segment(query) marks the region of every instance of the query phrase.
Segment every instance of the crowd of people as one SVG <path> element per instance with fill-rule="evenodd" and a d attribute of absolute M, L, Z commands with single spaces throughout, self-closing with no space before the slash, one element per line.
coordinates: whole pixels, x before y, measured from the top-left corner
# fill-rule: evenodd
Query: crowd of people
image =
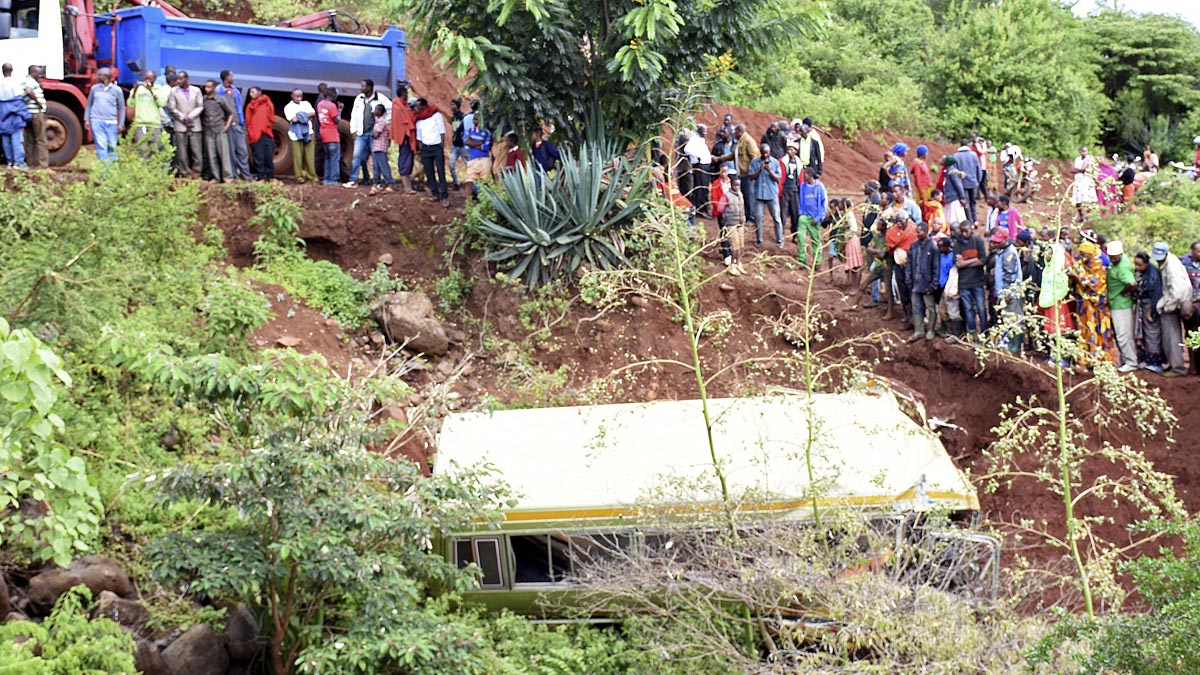
<path fill-rule="evenodd" d="M 1180 257 L 1163 241 L 1144 251 L 1132 251 L 1088 227 L 1092 215 L 1105 207 L 1105 194 L 1116 184 L 1116 202 L 1130 203 L 1133 161 L 1122 171 L 1105 175 L 1084 147 L 1071 167 L 1070 199 L 1078 221 L 1057 231 L 1030 226 L 1000 185 L 1011 188 L 1025 160 L 1019 147 L 1009 144 L 999 151 L 977 133 L 963 139 L 957 150 L 932 167 L 928 147 L 896 143 L 885 155 L 878 177 L 863 184 L 863 201 L 830 197 L 820 179 L 825 167 L 825 150 L 811 119 L 774 123 L 757 140 L 727 114 L 711 145 L 704 125 L 683 129 L 676 135 L 673 156 L 657 153 L 655 175 L 666 197 L 695 216 L 716 218 L 720 233 L 721 256 L 730 276 L 745 274 L 744 248 L 772 243 L 780 250 L 792 238 L 800 264 L 815 272 L 823 267 L 837 285 L 845 286 L 853 308 L 880 308 L 885 320 L 900 319 L 911 332 L 908 342 L 937 338 L 987 343 L 1015 354 L 1034 352 L 1085 367 L 1108 362 L 1124 373 L 1145 369 L 1170 377 L 1186 374 L 1189 360 L 1200 374 L 1200 352 L 1185 353 L 1185 334 L 1200 328 L 1200 240 Z M 1144 171 L 1157 171 L 1157 156 L 1149 147 L 1141 159 Z M 1054 350 L 1052 336 L 1065 337 L 1076 349 Z"/>
<path fill-rule="evenodd" d="M 294 90 L 282 110 L 295 181 L 368 188 L 371 194 L 414 191 L 414 178 L 420 178 L 433 197 L 448 207 L 449 190 L 467 188 L 477 194 L 477 183 L 528 160 L 515 132 L 506 132 L 494 141 L 495 131 L 484 124 L 482 101 L 474 98 L 466 108 L 461 97 L 453 100 L 452 109 L 445 114 L 425 99 L 409 95 L 409 82 L 398 79 L 393 96 L 376 89 L 375 82 L 365 78 L 350 106 L 349 131 L 351 146 L 348 181 L 343 177 L 341 120 L 345 111 L 337 90 L 319 83 L 315 102 L 307 99 L 301 89 Z M 173 168 L 180 176 L 222 182 L 237 180 L 275 181 L 276 104 L 260 87 L 238 88 L 233 71 L 223 70 L 217 79 L 193 85 L 188 73 L 167 65 L 161 75 L 148 69 L 126 95 L 108 67 L 97 70 L 97 82 L 89 91 L 83 117 L 100 163 L 113 161 L 129 125 L 134 147 L 147 156 L 169 144 L 173 153 Z M 24 169 L 28 155 L 34 167 L 48 167 L 45 125 L 46 101 L 38 80 L 42 72 L 34 65 L 24 79 L 12 78 L 12 66 L 5 63 L 0 81 L 0 139 L 8 167 Z M 532 133 L 530 159 L 545 171 L 553 171 L 562 156 L 542 128 Z M 396 163 L 394 173 L 390 164 L 394 144 Z"/>

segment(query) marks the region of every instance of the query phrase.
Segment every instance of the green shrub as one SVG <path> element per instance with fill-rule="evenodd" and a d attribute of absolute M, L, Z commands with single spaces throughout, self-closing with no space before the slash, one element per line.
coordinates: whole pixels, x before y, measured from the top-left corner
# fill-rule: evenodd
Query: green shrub
<path fill-rule="evenodd" d="M 496 219 L 481 218 L 480 234 L 487 247 L 486 260 L 502 264 L 512 278 L 522 279 L 528 288 L 544 285 L 558 278 L 570 278 L 581 265 L 602 269 L 612 269 L 625 264 L 625 239 L 649 192 L 646 172 L 615 152 L 614 146 L 601 142 L 582 144 L 577 155 L 569 150 L 564 151 L 561 168 L 552 180 L 528 164 L 502 174 L 503 195 L 486 187 L 482 190 L 499 215 Z"/>
<path fill-rule="evenodd" d="M 280 285 L 292 295 L 302 299 L 310 306 L 333 318 L 347 328 L 358 328 L 368 318 L 367 293 L 365 287 L 335 264 L 327 261 L 316 261 L 303 257 L 279 259 L 270 263 L 258 274 L 253 275 L 265 281 Z"/>
<path fill-rule="evenodd" d="M 454 311 L 463 306 L 474 288 L 475 280 L 458 268 L 454 267 L 448 270 L 445 276 L 439 279 L 436 284 L 435 290 L 439 298 L 439 303 L 444 311 Z"/>
<path fill-rule="evenodd" d="M 1194 181 L 1183 174 L 1164 169 L 1153 176 L 1140 188 L 1137 194 L 1137 203 L 1144 205 L 1170 205 L 1200 212 L 1200 182 Z"/>
<path fill-rule="evenodd" d="M 0 673 L 55 675 L 131 675 L 136 672 L 134 657 L 134 640 L 115 622 L 106 618 L 88 619 L 87 607 L 92 597 L 86 586 L 77 586 L 59 597 L 49 618 L 41 624 L 25 621 L 0 624 Z"/>
<path fill-rule="evenodd" d="M 1105 233 L 1109 240 L 1120 239 L 1131 256 L 1139 250 L 1149 251 L 1156 241 L 1168 241 L 1172 251 L 1178 255 L 1185 253 L 1200 231 L 1200 213 L 1185 207 L 1165 204 L 1138 207 L 1132 212 L 1104 218 L 1098 225 L 1097 230 Z"/>
<path fill-rule="evenodd" d="M 272 316 L 269 301 L 246 281 L 237 280 L 236 271 L 232 271 L 232 276 L 219 277 L 211 282 L 202 309 L 206 327 L 209 333 L 209 350 L 216 351 L 244 349 L 246 339 L 258 328 L 265 324 Z"/>

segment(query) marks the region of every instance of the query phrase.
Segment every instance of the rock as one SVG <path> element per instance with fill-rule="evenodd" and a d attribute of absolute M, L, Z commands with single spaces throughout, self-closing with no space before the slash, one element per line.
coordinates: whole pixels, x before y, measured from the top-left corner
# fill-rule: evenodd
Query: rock
<path fill-rule="evenodd" d="M 91 591 L 93 598 L 97 598 L 102 591 L 109 591 L 121 597 L 132 593 L 132 586 L 128 578 L 118 565 L 108 557 L 95 555 L 75 560 L 67 570 L 59 568 L 46 571 L 30 579 L 28 594 L 29 608 L 37 615 L 47 615 L 53 607 L 59 596 L 76 585 L 86 585 Z"/>
<path fill-rule="evenodd" d="M 288 348 L 294 348 L 298 346 L 302 343 L 302 339 L 292 336 L 281 336 L 276 341 L 277 345 Z"/>
<path fill-rule="evenodd" d="M 100 593 L 98 606 L 95 615 L 106 617 L 123 626 L 134 627 L 142 624 L 149 619 L 149 612 L 138 602 L 121 598 L 112 592 L 107 590 Z"/>
<path fill-rule="evenodd" d="M 225 675 L 229 664 L 229 656 L 218 635 L 207 624 L 199 624 L 190 627 L 161 652 L 161 658 L 172 675 Z"/>
<path fill-rule="evenodd" d="M 393 263 L 393 256 L 389 253 L 383 253 L 377 259 L 378 263 L 387 266 L 391 266 Z"/>
<path fill-rule="evenodd" d="M 628 300 L 629 304 L 639 307 L 644 308 L 649 305 L 649 301 L 645 297 L 638 295 L 631 295 Z"/>
<path fill-rule="evenodd" d="M 172 675 L 156 645 L 148 641 L 139 639 L 136 640 L 135 663 L 136 670 L 143 675 Z"/>
<path fill-rule="evenodd" d="M 455 364 L 448 360 L 442 360 L 437 364 L 436 369 L 437 372 L 444 377 L 448 377 L 454 373 L 455 368 Z"/>
<path fill-rule="evenodd" d="M 30 621 L 29 617 L 18 611 L 9 611 L 4 618 L 4 623 L 11 623 L 25 621 Z"/>
<path fill-rule="evenodd" d="M 434 318 L 433 305 L 428 296 L 420 292 L 398 292 L 392 291 L 382 298 L 372 306 L 371 314 L 392 341 L 406 344 L 408 349 L 437 357 L 446 354 L 449 349 L 449 340 L 442 324 Z"/>
<path fill-rule="evenodd" d="M 460 330 L 452 328 L 447 329 L 447 334 L 449 341 L 453 344 L 461 344 L 467 341 L 468 337 L 466 333 Z"/>
<path fill-rule="evenodd" d="M 236 661 L 251 661 L 260 651 L 260 636 L 258 623 L 250 611 L 242 605 L 235 605 L 227 609 L 225 629 L 222 634 L 230 659 Z"/>
<path fill-rule="evenodd" d="M 735 290 L 735 287 L 727 283 L 720 283 L 718 287 L 720 291 L 725 292 L 731 292 Z"/>
<path fill-rule="evenodd" d="M 386 342 L 386 336 L 380 331 L 376 330 L 371 332 L 368 339 L 370 343 L 377 347 L 382 347 Z"/>
<path fill-rule="evenodd" d="M 381 421 L 395 421 L 401 423 L 402 426 L 407 427 L 409 420 L 406 408 L 394 402 L 389 402 L 380 409 L 377 418 Z"/>

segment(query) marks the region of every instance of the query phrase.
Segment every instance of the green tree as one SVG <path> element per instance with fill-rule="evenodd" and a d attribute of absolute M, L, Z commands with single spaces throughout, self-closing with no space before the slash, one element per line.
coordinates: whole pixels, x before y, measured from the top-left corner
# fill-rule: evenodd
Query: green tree
<path fill-rule="evenodd" d="M 1114 103 L 1104 119 L 1103 139 L 1108 148 L 1138 152 L 1149 143 L 1168 156 L 1183 159 L 1191 146 L 1192 130 L 1178 128 L 1186 115 L 1200 103 L 1200 34 L 1183 19 L 1157 14 L 1135 14 L 1113 11 L 1105 11 L 1086 19 L 1083 23 L 1105 93 Z"/>
<path fill-rule="evenodd" d="M 0 317 L 0 540 L 11 551 L 67 566 L 75 553 L 86 550 L 97 535 L 101 511 L 98 492 L 88 479 L 84 459 L 75 456 L 56 439 L 65 427 L 63 421 L 55 411 L 59 384 L 71 385 L 71 379 L 63 368 L 61 359 L 34 335 L 23 329 L 11 330 L 5 320 Z M 28 510 L 42 515 L 27 515 Z"/>
<path fill-rule="evenodd" d="M 306 672 L 372 673 L 377 672 L 435 672 L 435 665 L 454 662 L 469 650 L 472 634 L 450 620 L 441 605 L 423 600 L 434 589 L 457 589 L 472 578 L 430 549 L 430 543 L 450 529 L 480 517 L 495 518 L 504 493 L 491 486 L 485 473 L 464 472 L 455 477 L 423 477 L 415 464 L 390 461 L 363 448 L 360 425 L 342 420 L 321 431 L 286 424 L 235 460 L 201 468 L 185 465 L 164 474 L 161 484 L 165 501 L 200 500 L 224 507 L 238 515 L 225 525 L 181 532 L 161 538 L 150 550 L 155 576 L 164 583 L 180 585 L 201 598 L 240 598 L 260 611 L 268 638 L 268 662 L 274 675 L 289 675 L 302 661 Z"/>
<path fill-rule="evenodd" d="M 746 2 L 735 0 L 466 0 L 390 0 L 395 11 L 411 17 L 410 27 L 422 46 L 436 48 L 461 76 L 474 70 L 470 86 L 484 97 L 491 124 L 519 128 L 546 120 L 565 130 L 581 131 L 588 120 L 602 122 L 609 138 L 653 136 L 663 111 L 681 83 L 691 82 L 703 72 L 726 72 L 736 61 L 790 42 L 811 25 L 810 15 L 789 10 L 795 4 L 781 0 Z"/>
<path fill-rule="evenodd" d="M 1099 138 L 1100 122 L 1106 106 L 1087 36 L 1070 10 L 1051 0 L 1011 0 L 974 9 L 974 3 L 957 3 L 930 39 L 928 57 L 918 71 L 929 101 L 938 102 L 942 128 L 956 136 L 974 129 L 997 142 L 1011 141 L 1037 152 L 1060 157 L 1072 156 L 1079 148 Z"/>

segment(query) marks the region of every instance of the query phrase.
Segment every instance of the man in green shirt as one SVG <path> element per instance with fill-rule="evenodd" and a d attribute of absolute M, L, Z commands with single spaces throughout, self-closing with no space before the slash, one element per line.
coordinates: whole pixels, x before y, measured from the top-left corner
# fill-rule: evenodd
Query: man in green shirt
<path fill-rule="evenodd" d="M 143 80 L 137 83 L 130 92 L 126 106 L 134 111 L 133 124 L 135 143 L 143 153 L 156 152 L 159 148 L 159 141 L 163 125 L 163 110 L 167 104 L 169 88 L 165 86 L 156 84 L 156 73 L 152 70 L 146 70 L 143 75 Z"/>
<path fill-rule="evenodd" d="M 1119 372 L 1126 373 L 1138 370 L 1138 362 L 1134 336 L 1134 300 L 1132 294 L 1135 282 L 1132 260 L 1124 257 L 1122 242 L 1112 240 L 1106 247 L 1110 263 L 1107 272 L 1107 291 L 1113 327 L 1120 353 Z"/>

